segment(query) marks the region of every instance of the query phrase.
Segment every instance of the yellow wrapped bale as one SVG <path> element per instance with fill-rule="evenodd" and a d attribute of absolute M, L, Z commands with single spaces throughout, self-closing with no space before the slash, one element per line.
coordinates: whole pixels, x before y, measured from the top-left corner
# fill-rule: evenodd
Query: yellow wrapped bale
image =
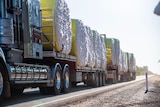
<path fill-rule="evenodd" d="M 59 0 L 41 0 L 41 7 L 46 8 L 54 8 L 55 10 L 56 6 L 56 2 Z"/>
<path fill-rule="evenodd" d="M 43 27 L 42 28 L 43 33 L 47 36 L 47 39 L 44 37 L 45 36 L 42 37 L 43 45 L 44 50 L 50 50 L 55 49 L 55 44 L 56 36 L 53 35 L 55 35 L 54 32 L 55 34 L 54 23 L 53 19 L 43 19 L 42 22 Z M 44 26 L 46 25 L 51 25 L 49 26 Z M 47 40 L 48 39 L 49 39 L 49 41 Z"/>
<path fill-rule="evenodd" d="M 112 57 L 112 49 L 111 48 L 107 48 L 106 50 L 107 52 L 106 53 L 107 61 L 107 65 L 112 65 L 113 64 L 112 59 L 113 55 Z"/>
<path fill-rule="evenodd" d="M 120 43 L 118 39 L 110 38 L 106 38 L 105 45 L 106 43 L 106 46 L 107 50 L 106 48 L 107 52 L 106 50 L 107 56 L 107 65 L 114 65 L 118 66 L 120 64 L 119 60 L 120 52 Z"/>
<path fill-rule="evenodd" d="M 106 43 L 106 51 L 107 61 L 107 65 L 115 65 L 116 64 L 115 53 L 115 46 L 114 42 L 115 44 L 114 39 L 110 38 L 106 38 L 105 45 Z"/>
<path fill-rule="evenodd" d="M 47 18 L 43 18 L 42 21 L 42 27 L 43 25 L 42 30 L 45 35 L 46 35 L 49 40 L 49 41 L 44 37 L 42 37 L 43 45 L 43 49 L 46 50 L 55 50 L 55 49 L 56 41 L 57 37 L 56 39 L 56 30 L 55 26 L 56 26 L 55 22 L 55 18 L 56 12 L 55 14 L 56 4 L 57 0 L 41 0 L 42 16 L 42 17 L 46 17 Z M 56 49 L 56 50 L 60 50 L 58 49 Z"/>
<path fill-rule="evenodd" d="M 77 57 L 78 55 L 76 43 L 76 29 L 77 31 L 76 27 L 77 29 L 77 24 L 78 20 L 74 19 L 72 19 L 72 48 L 70 54 Z"/>
<path fill-rule="evenodd" d="M 41 0 L 42 16 L 42 29 L 43 33 L 47 36 L 47 40 L 46 37 L 44 37 L 42 38 L 43 44 L 43 49 L 46 50 L 55 50 L 65 54 L 69 54 L 70 50 L 71 50 L 72 36 L 71 26 L 71 22 L 69 14 L 69 10 L 67 5 L 65 1 L 63 0 Z"/>
<path fill-rule="evenodd" d="M 77 19 L 72 19 L 72 48 L 70 54 L 77 57 L 77 66 L 79 66 L 83 67 L 87 65 L 88 57 L 87 42 L 87 34 L 84 26 L 82 21 Z"/>

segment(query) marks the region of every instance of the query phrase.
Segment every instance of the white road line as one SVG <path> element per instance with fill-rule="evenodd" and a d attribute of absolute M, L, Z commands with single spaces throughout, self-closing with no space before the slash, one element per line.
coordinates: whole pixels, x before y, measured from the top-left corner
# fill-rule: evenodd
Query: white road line
<path fill-rule="evenodd" d="M 85 93 L 74 95 L 67 97 L 59 99 L 52 101 L 44 103 L 42 103 L 31 107 L 38 107 L 50 104 L 60 101 L 62 101 L 68 99 L 69 99 L 80 96 L 91 93 L 92 92 L 87 92 Z"/>

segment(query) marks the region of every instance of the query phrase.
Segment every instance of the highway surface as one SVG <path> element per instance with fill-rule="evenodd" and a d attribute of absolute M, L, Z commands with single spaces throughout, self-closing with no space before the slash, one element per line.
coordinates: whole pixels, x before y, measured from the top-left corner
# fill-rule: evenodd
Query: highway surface
<path fill-rule="evenodd" d="M 121 88 L 128 85 L 143 81 L 144 83 L 145 79 L 145 76 L 138 76 L 136 79 L 136 80 L 128 82 L 120 83 L 110 85 L 102 86 L 104 87 L 93 88 L 82 85 L 79 85 L 79 86 L 72 89 L 70 93 L 59 95 L 41 95 L 39 92 L 38 88 L 32 89 L 25 89 L 24 93 L 21 95 L 14 96 L 8 99 L 1 104 L 2 107 L 4 106 L 11 107 L 36 107 L 53 106 L 57 106 L 64 105 L 68 103 L 68 104 L 79 100 L 82 99 L 92 96 L 99 95 L 101 93 L 113 91 L 117 89 Z"/>

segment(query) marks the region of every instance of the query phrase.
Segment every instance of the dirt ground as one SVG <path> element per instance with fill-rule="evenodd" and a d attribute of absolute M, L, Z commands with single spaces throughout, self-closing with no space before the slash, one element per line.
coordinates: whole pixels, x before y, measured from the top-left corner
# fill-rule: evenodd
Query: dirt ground
<path fill-rule="evenodd" d="M 86 98 L 86 99 L 79 100 L 79 101 L 64 105 L 63 107 L 160 107 L 160 76 L 157 76 L 157 75 L 150 78 L 149 79 L 149 90 L 146 94 L 145 92 L 146 88 L 145 85 L 145 81 L 139 81 L 138 83 L 134 83 L 130 85 L 126 86 L 122 88 L 107 92 L 102 93 L 96 96 Z"/>

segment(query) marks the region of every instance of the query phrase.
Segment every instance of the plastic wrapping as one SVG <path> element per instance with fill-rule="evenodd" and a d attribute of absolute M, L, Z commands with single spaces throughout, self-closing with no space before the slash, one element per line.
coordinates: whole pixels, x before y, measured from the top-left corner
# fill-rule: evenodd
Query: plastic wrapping
<path fill-rule="evenodd" d="M 86 26 L 85 29 L 86 27 L 87 37 L 88 38 L 87 41 L 88 45 L 87 46 L 88 57 L 87 66 L 92 67 L 94 67 L 95 63 L 95 54 L 94 43 L 93 39 L 94 41 L 93 37 L 93 33 L 91 29 L 89 28 L 91 27 Z"/>
<path fill-rule="evenodd" d="M 87 46 L 88 48 L 88 42 L 87 44 L 88 40 L 87 33 L 84 25 L 82 21 L 77 19 L 72 19 L 72 33 L 73 31 L 72 36 L 72 48 L 70 54 L 76 56 L 77 58 L 77 66 L 79 66 L 83 67 L 87 65 L 88 59 L 88 51 Z"/>
<path fill-rule="evenodd" d="M 94 43 L 95 55 L 95 66 L 96 68 L 100 68 L 101 66 L 101 39 L 99 33 L 97 31 L 93 30 Z"/>
<path fill-rule="evenodd" d="M 123 63 L 124 65 L 123 60 L 123 53 L 121 49 L 119 56 L 119 62 L 118 67 L 120 71 L 123 71 Z"/>
<path fill-rule="evenodd" d="M 106 51 L 105 38 L 103 37 L 101 37 L 100 45 L 101 47 L 101 52 L 100 50 L 101 58 L 101 68 L 106 69 L 107 63 Z"/>
<path fill-rule="evenodd" d="M 121 52 L 119 51 L 121 51 L 120 48 L 120 44 L 119 40 L 114 38 L 115 51 L 115 56 L 116 60 L 115 58 L 116 62 L 116 65 L 119 65 L 119 57 Z"/>
<path fill-rule="evenodd" d="M 123 62 L 122 66 L 122 70 L 125 72 L 129 71 L 128 70 L 128 65 L 127 61 L 128 61 L 127 57 L 127 53 L 126 52 L 122 52 L 122 64 Z"/>
<path fill-rule="evenodd" d="M 118 39 L 108 38 L 106 38 L 105 42 L 106 46 L 107 60 L 107 65 L 114 65 L 118 66 L 119 65 L 119 61 L 120 49 L 120 44 Z"/>
<path fill-rule="evenodd" d="M 115 53 L 114 40 L 110 38 L 107 38 L 105 41 L 106 47 L 107 61 L 107 65 L 116 65 L 116 61 L 114 56 L 116 55 L 114 55 Z"/>
<path fill-rule="evenodd" d="M 69 9 L 66 2 L 63 0 L 41 0 L 42 16 L 42 30 L 45 34 L 49 40 L 49 41 L 45 38 L 43 36 L 43 42 L 47 42 L 50 42 L 47 44 L 45 43 L 44 45 L 44 49 L 47 50 L 51 50 L 55 49 L 55 50 L 60 52 L 64 54 L 69 54 L 69 53 L 71 50 L 72 38 L 71 21 L 69 13 Z"/>
<path fill-rule="evenodd" d="M 136 65 L 135 60 L 134 54 L 132 53 L 127 53 L 128 63 L 128 70 L 131 72 L 135 72 Z"/>

